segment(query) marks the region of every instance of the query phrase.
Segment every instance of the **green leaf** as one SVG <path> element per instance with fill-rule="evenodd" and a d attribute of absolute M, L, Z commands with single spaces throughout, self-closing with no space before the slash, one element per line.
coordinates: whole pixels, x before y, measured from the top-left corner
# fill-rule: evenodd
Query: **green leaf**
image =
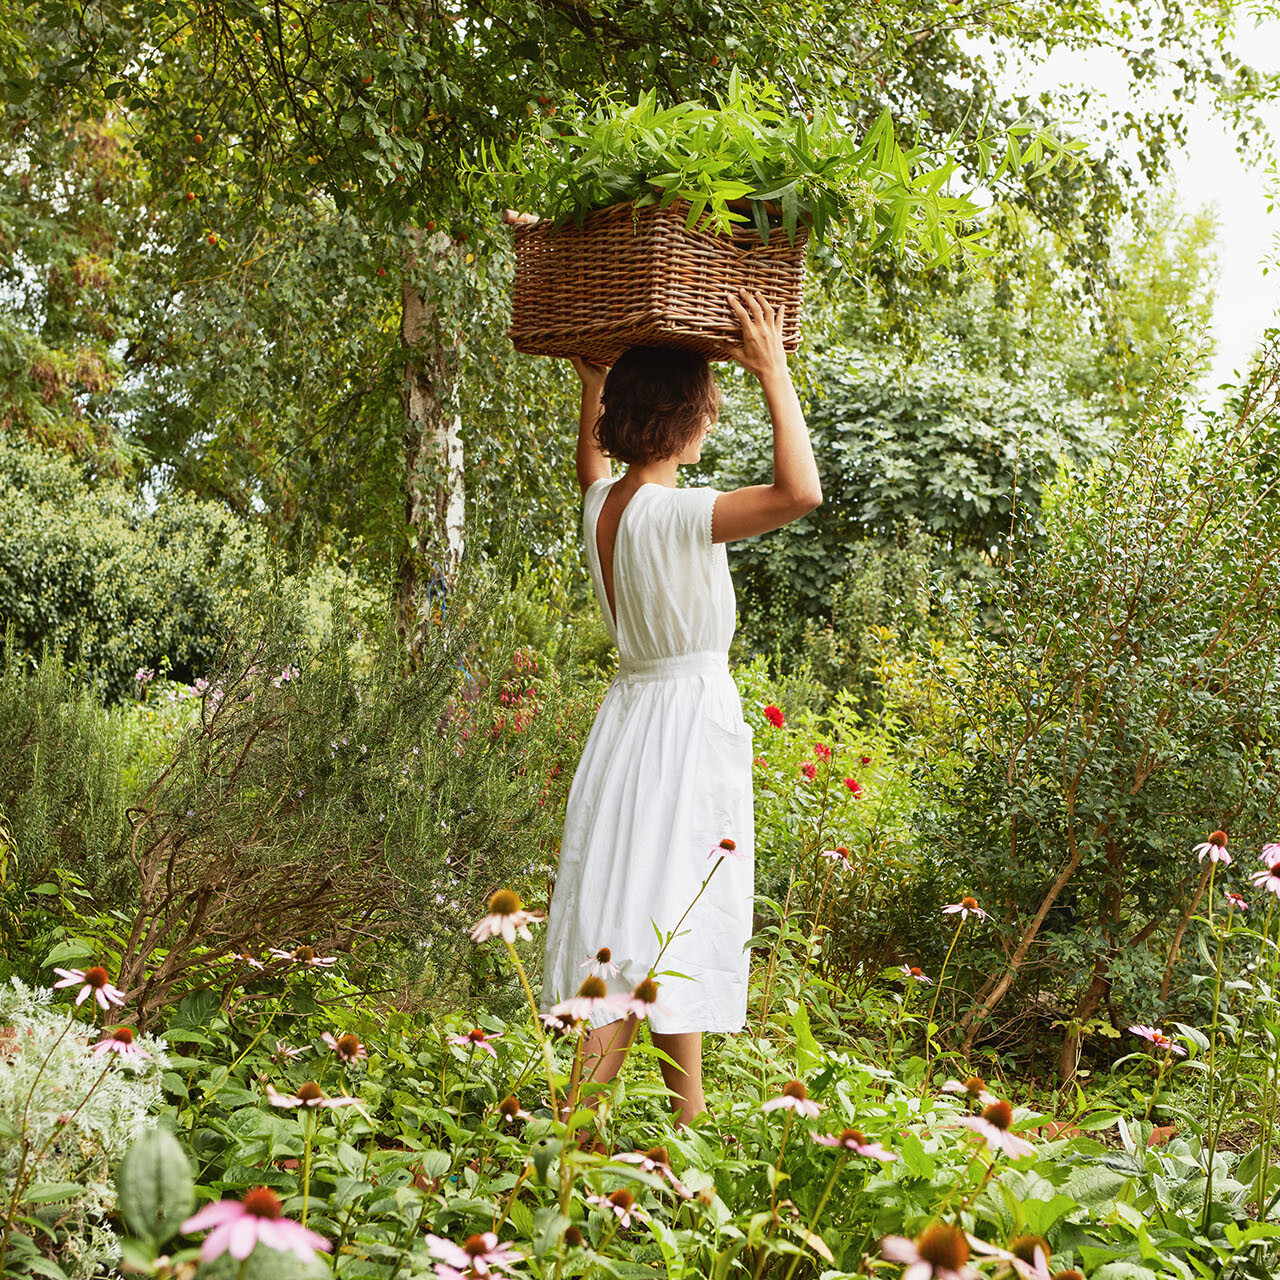
<path fill-rule="evenodd" d="M 83 1185 L 73 1182 L 47 1182 L 32 1184 L 23 1197 L 23 1202 L 34 1204 L 52 1203 L 70 1199 L 84 1193 L 86 1189 Z"/>
<path fill-rule="evenodd" d="M 119 1209 L 127 1224 L 135 1234 L 161 1245 L 175 1234 L 181 1221 L 191 1214 L 195 1196 L 194 1179 L 188 1158 L 176 1138 L 165 1129 L 154 1129 L 140 1137 L 130 1146 L 116 1174 L 116 1181 Z"/>

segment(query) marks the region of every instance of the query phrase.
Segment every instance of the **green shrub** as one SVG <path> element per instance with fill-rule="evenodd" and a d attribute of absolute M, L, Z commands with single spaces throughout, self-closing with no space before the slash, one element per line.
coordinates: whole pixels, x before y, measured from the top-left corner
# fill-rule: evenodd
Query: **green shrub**
<path fill-rule="evenodd" d="M 111 698 L 119 699 L 136 690 L 135 673 L 141 668 L 166 669 L 189 680 L 203 673 L 217 653 L 220 631 L 242 601 L 248 584 L 265 573 L 262 539 L 251 527 L 216 503 L 165 494 L 150 508 L 118 481 L 92 478 L 71 459 L 4 436 L 0 440 L 0 621 L 13 628 L 21 645 L 35 655 L 48 643 L 60 649 L 67 663 L 98 679 Z"/>
<path fill-rule="evenodd" d="M 1272 752 L 1280 726 L 1280 633 L 1274 611 L 1280 592 L 1280 522 L 1276 515 L 1276 447 L 1269 433 L 1280 392 L 1280 373 L 1272 369 L 1244 397 L 1240 412 L 1194 433 L 1184 427 L 1179 385 L 1173 377 L 1149 403 L 1146 421 L 1110 462 L 1056 484 L 1046 501 L 1044 543 L 1014 558 L 993 601 L 955 593 L 951 614 L 966 633 L 963 645 L 930 660 L 905 709 L 916 721 L 929 812 L 922 830 L 949 873 L 953 894 L 975 893 L 997 918 L 987 951 L 970 970 L 977 1000 L 961 1022 L 965 1049 L 997 1028 L 994 1018 L 1046 1011 L 1067 1029 L 1059 1060 L 1063 1077 L 1074 1073 L 1082 1028 L 1101 1015 L 1147 1023 L 1166 1015 L 1172 994 L 1188 1021 L 1204 996 L 1177 983 L 1180 943 L 1205 890 L 1209 869 L 1189 852 L 1211 829 L 1224 828 L 1247 850 L 1273 839 L 1278 793 Z M 995 613 L 994 625 L 975 625 L 983 604 Z"/>

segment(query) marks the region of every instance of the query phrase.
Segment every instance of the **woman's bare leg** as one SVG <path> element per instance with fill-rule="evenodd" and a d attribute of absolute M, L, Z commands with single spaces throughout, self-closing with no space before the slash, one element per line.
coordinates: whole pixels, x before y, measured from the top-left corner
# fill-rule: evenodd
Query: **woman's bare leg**
<path fill-rule="evenodd" d="M 666 1034 L 655 1033 L 651 1031 L 651 1038 L 655 1046 L 679 1065 L 675 1066 L 660 1060 L 660 1066 L 665 1083 L 672 1094 L 676 1126 L 681 1127 L 706 1110 L 702 1082 L 701 1056 L 702 1032 Z"/>
<path fill-rule="evenodd" d="M 620 1019 L 590 1030 L 584 1039 L 582 1054 L 582 1079 L 603 1083 L 611 1082 L 621 1069 L 635 1034 L 638 1021 L 635 1015 L 630 1015 L 625 1019 Z M 585 1100 L 588 1105 L 593 1105 L 598 1093 Z"/>

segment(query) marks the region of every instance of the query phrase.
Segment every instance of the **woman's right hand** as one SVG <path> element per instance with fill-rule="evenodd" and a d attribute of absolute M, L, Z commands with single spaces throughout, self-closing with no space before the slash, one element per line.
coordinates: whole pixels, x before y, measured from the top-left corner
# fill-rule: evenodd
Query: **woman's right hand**
<path fill-rule="evenodd" d="M 782 328 L 785 315 L 785 304 L 780 304 L 776 311 L 760 292 L 742 287 L 736 293 L 728 292 L 728 301 L 742 327 L 743 342 L 728 348 L 728 356 L 763 382 L 787 371 L 787 358 L 783 343 Z"/>
<path fill-rule="evenodd" d="M 569 357 L 585 388 L 598 390 L 602 388 L 608 373 L 608 366 L 603 364 L 591 361 L 577 355 Z"/>

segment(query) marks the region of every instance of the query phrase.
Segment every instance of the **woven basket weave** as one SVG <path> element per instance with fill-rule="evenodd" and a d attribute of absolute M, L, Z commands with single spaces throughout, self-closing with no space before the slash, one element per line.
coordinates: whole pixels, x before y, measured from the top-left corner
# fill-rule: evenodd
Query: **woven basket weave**
<path fill-rule="evenodd" d="M 514 228 L 516 262 L 510 338 L 519 352 L 556 356 L 577 355 L 609 365 L 631 346 L 675 346 L 695 350 L 712 360 L 727 359 L 726 346 L 741 340 L 741 328 L 724 295 L 741 286 L 759 290 L 775 308 L 785 302 L 784 345 L 788 351 L 798 347 L 807 228 L 797 227 L 794 245 L 780 228 L 773 229 L 766 247 L 752 226 L 740 224 L 730 236 L 701 229 L 686 231 L 688 204 L 680 200 L 663 209 L 654 204 L 637 210 L 625 202 L 589 214 L 581 227 L 541 222 Z"/>

